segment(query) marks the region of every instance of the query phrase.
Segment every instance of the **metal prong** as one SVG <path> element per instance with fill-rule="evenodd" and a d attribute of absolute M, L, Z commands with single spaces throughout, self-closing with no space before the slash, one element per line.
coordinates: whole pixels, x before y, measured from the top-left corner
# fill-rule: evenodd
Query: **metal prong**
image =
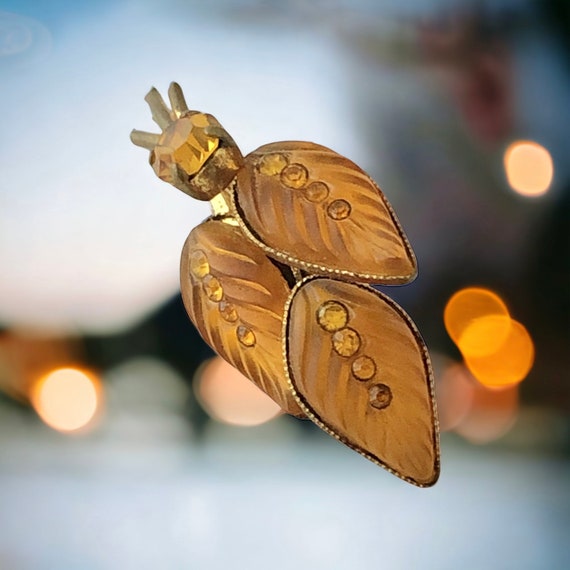
<path fill-rule="evenodd" d="M 130 134 L 130 138 L 133 143 L 134 144 L 149 150 L 153 150 L 158 143 L 161 135 L 133 129 Z"/>
<path fill-rule="evenodd" d="M 236 143 L 226 130 L 222 127 L 218 125 L 209 125 L 203 128 L 205 133 L 210 136 L 215 137 L 222 141 L 228 146 L 237 147 Z"/>
<path fill-rule="evenodd" d="M 172 110 L 178 118 L 183 114 L 189 110 L 186 103 L 183 92 L 179 84 L 175 82 L 171 82 L 168 92 Z"/>
<path fill-rule="evenodd" d="M 145 97 L 145 101 L 148 103 L 152 113 L 152 118 L 158 125 L 164 131 L 173 121 L 171 114 L 159 92 L 153 87 Z"/>

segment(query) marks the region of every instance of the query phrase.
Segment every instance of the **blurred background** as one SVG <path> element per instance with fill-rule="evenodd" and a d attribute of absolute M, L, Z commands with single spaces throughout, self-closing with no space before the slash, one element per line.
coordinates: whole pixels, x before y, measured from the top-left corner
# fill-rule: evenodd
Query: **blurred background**
<path fill-rule="evenodd" d="M 338 0 L 96 1 L 92 2 L 3 0 L 0 10 L 0 455 L 0 566 L 1 570 L 172 568 L 446 568 L 555 569 L 570 566 L 570 104 L 570 6 L 565 0 L 469 2 L 457 0 Z M 128 141 L 131 128 L 156 131 L 143 98 L 153 84 L 164 93 L 172 79 L 181 83 L 190 107 L 214 114 L 246 153 L 269 141 L 308 140 L 328 146 L 358 163 L 376 179 L 395 208 L 419 259 L 420 275 L 412 285 L 387 290 L 416 321 L 432 353 L 442 431 L 442 475 L 436 488 L 418 490 L 377 468 L 306 422 L 283 416 L 273 403 L 206 348 L 187 318 L 179 296 L 178 269 L 180 249 L 190 229 L 206 217 L 209 209 L 156 179 L 144 152 Z"/>

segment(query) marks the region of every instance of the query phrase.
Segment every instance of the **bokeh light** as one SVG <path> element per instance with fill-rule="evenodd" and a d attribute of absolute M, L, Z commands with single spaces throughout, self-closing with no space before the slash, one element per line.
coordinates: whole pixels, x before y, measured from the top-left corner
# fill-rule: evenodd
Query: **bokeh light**
<path fill-rule="evenodd" d="M 500 391 L 491 390 L 473 381 L 474 392 L 470 410 L 456 427 L 454 431 L 472 443 L 479 444 L 487 444 L 505 435 L 515 424 L 518 414 L 519 401 L 518 384 Z"/>
<path fill-rule="evenodd" d="M 282 413 L 281 408 L 270 398 L 237 370 L 220 357 L 214 357 L 202 369 L 197 388 L 197 395 L 204 408 L 211 417 L 220 422 L 240 426 L 254 426 L 262 424 L 276 417 Z"/>
<path fill-rule="evenodd" d="M 526 328 L 520 323 L 514 320 L 510 320 L 509 334 L 503 343 L 494 353 L 483 356 L 470 356 L 464 354 L 466 363 L 469 369 L 479 382 L 489 387 L 499 388 L 521 382 L 527 375 L 532 367 L 534 360 L 534 347 L 533 342 Z M 497 323 L 497 327 L 502 327 L 503 323 Z M 492 324 L 486 328 L 492 331 Z"/>
<path fill-rule="evenodd" d="M 487 289 L 470 287 L 459 291 L 450 298 L 444 310 L 444 323 L 449 334 L 461 352 L 472 375 L 482 384 L 491 388 L 503 388 L 522 381 L 528 374 L 534 362 L 534 344 L 526 328 L 520 323 L 512 319 L 505 304 L 497 294 Z"/>
<path fill-rule="evenodd" d="M 469 287 L 459 291 L 450 298 L 444 310 L 444 323 L 449 335 L 464 355 L 481 356 L 494 353 L 503 343 L 509 334 L 510 326 L 509 312 L 505 304 L 497 294 L 487 289 L 476 287 Z"/>
<path fill-rule="evenodd" d="M 530 141 L 516 141 L 507 148 L 504 155 L 504 166 L 508 182 L 512 189 L 519 194 L 527 196 L 539 196 L 547 192 L 553 179 L 554 169 L 552 158 L 548 150 L 536 142 Z"/>
<path fill-rule="evenodd" d="M 99 409 L 101 398 L 99 382 L 91 373 L 75 368 L 59 368 L 39 379 L 32 389 L 31 396 L 32 405 L 42 420 L 53 429 L 64 432 L 76 431 L 86 427 L 93 421 Z"/>
<path fill-rule="evenodd" d="M 443 432 L 452 430 L 458 426 L 468 414 L 471 408 L 473 400 L 475 388 L 472 376 L 463 364 L 456 362 L 452 362 L 446 366 L 441 375 L 438 377 L 436 385 L 436 394 L 438 410 L 440 429 Z"/>
<path fill-rule="evenodd" d="M 504 344 L 511 332 L 511 318 L 507 315 L 486 315 L 470 321 L 464 330 L 457 342 L 457 346 L 465 357 L 481 358 L 495 354 Z"/>

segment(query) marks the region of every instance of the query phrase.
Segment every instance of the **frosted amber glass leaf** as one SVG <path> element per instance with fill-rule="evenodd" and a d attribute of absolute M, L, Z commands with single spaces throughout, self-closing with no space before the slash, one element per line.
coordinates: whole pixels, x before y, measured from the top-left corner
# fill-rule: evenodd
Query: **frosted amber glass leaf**
<path fill-rule="evenodd" d="M 252 381 L 273 399 L 288 413 L 299 416 L 304 416 L 291 392 L 284 371 L 281 340 L 283 308 L 290 292 L 289 287 L 277 267 L 268 259 L 266 255 L 243 235 L 239 227 L 226 224 L 218 220 L 208 220 L 193 230 L 188 237 L 182 253 L 181 266 L 181 281 L 182 295 L 187 312 L 203 338 L 216 352 Z"/>
<path fill-rule="evenodd" d="M 390 205 L 374 182 L 354 163 L 329 149 L 312 143 L 300 142 L 280 142 L 263 146 L 246 157 L 245 165 L 238 174 L 238 187 L 235 198 L 238 214 L 248 236 L 266 250 L 269 255 L 314 274 L 334 275 L 342 279 L 357 277 L 366 282 L 404 283 L 412 280 L 416 274 L 415 257 Z M 266 168 L 275 161 L 278 156 L 283 170 Z"/>
<path fill-rule="evenodd" d="M 309 417 L 327 432 L 400 477 L 419 486 L 429 486 L 435 483 L 439 474 L 439 452 L 432 375 L 427 350 L 415 326 L 405 312 L 392 300 L 368 286 L 351 284 L 327 278 L 309 278 L 293 290 L 288 310 L 285 338 L 290 380 L 299 402 Z M 318 308 L 326 304 L 340 301 L 348 311 L 347 330 L 355 331 L 359 338 L 358 350 L 336 351 L 334 336 L 340 332 L 328 332 L 318 323 Z"/>

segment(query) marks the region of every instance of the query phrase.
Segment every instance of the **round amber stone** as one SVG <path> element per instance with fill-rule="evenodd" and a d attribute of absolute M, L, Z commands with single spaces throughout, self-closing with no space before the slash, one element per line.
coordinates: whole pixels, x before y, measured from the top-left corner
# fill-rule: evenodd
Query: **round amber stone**
<path fill-rule="evenodd" d="M 376 367 L 375 363 L 373 359 L 367 356 L 361 356 L 354 360 L 351 366 L 352 373 L 355 378 L 359 380 L 364 381 L 368 380 L 373 377 L 376 371 Z"/>
<path fill-rule="evenodd" d="M 241 344 L 247 347 L 251 347 L 255 345 L 256 339 L 255 335 L 252 330 L 245 326 L 239 325 L 236 330 L 237 338 Z"/>
<path fill-rule="evenodd" d="M 288 187 L 293 189 L 297 189 L 302 188 L 306 184 L 308 177 L 308 171 L 303 165 L 295 163 L 288 166 L 281 172 L 281 180 L 284 185 Z"/>
<path fill-rule="evenodd" d="M 329 193 L 329 188 L 324 182 L 316 181 L 309 184 L 304 190 L 304 194 L 307 200 L 314 202 L 320 202 L 326 199 Z"/>
<path fill-rule="evenodd" d="M 320 306 L 317 312 L 317 320 L 319 325 L 327 332 L 334 332 L 345 327 L 348 321 L 348 311 L 341 303 L 334 301 L 327 301 Z"/>
<path fill-rule="evenodd" d="M 196 250 L 190 254 L 190 270 L 196 278 L 201 279 L 208 275 L 210 271 L 209 263 L 206 256 L 204 252 L 200 250 Z"/>
<path fill-rule="evenodd" d="M 334 350 L 341 356 L 345 357 L 349 357 L 357 353 L 360 347 L 361 342 L 358 333 L 352 329 L 347 327 L 335 332 L 332 338 L 333 346 Z"/>
<path fill-rule="evenodd" d="M 258 164 L 258 168 L 261 173 L 268 176 L 272 176 L 280 174 L 287 165 L 288 164 L 288 160 L 286 156 L 282 154 L 278 153 L 270 153 L 272 154 L 267 154 L 261 157 Z"/>
<path fill-rule="evenodd" d="M 204 128 L 210 124 L 208 118 L 203 113 L 196 113 L 177 120 L 170 125 L 161 136 L 158 144 L 151 155 L 151 164 L 158 177 L 168 182 L 173 182 L 172 172 L 174 164 L 189 176 L 196 174 L 207 160 L 219 146 L 219 139 L 205 134 Z"/>
<path fill-rule="evenodd" d="M 370 403 L 374 408 L 379 409 L 383 409 L 389 406 L 392 400 L 392 394 L 391 390 L 388 385 L 382 384 L 375 384 L 369 388 L 369 399 Z"/>
<path fill-rule="evenodd" d="M 343 199 L 333 200 L 326 210 L 330 218 L 334 220 L 341 220 L 345 219 L 350 215 L 351 211 L 351 205 L 345 200 Z"/>
<path fill-rule="evenodd" d="M 206 295 L 210 300 L 214 302 L 218 302 L 222 300 L 223 294 L 223 289 L 218 279 L 210 274 L 203 279 L 203 285 Z"/>
<path fill-rule="evenodd" d="M 226 300 L 222 300 L 219 304 L 219 311 L 223 319 L 229 322 L 234 322 L 238 319 L 238 315 L 234 305 Z"/>

